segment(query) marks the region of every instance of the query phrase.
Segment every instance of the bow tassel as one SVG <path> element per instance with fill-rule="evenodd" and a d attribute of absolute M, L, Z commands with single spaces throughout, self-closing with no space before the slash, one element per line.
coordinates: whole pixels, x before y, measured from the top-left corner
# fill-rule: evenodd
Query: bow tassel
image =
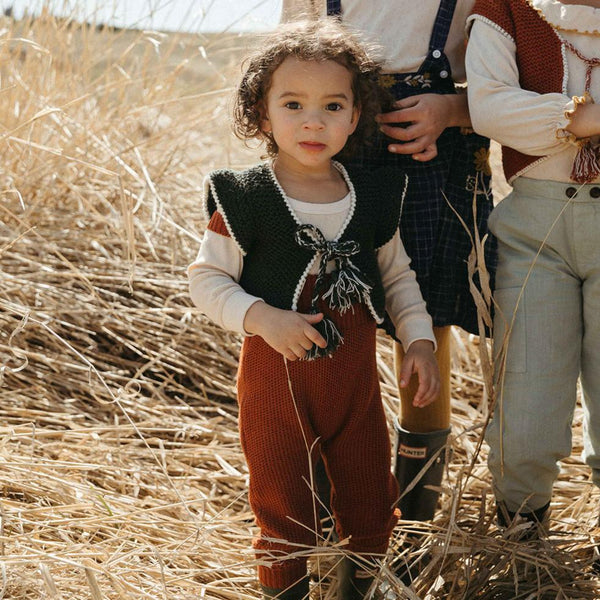
<path fill-rule="evenodd" d="M 330 308 L 339 310 L 342 315 L 356 302 L 363 301 L 369 298 L 371 288 L 358 268 L 350 262 L 350 257 L 360 252 L 360 245 L 354 240 L 338 241 L 328 241 L 317 227 L 310 225 L 302 225 L 296 229 L 296 242 L 301 246 L 309 249 L 319 254 L 319 266 L 311 301 L 311 313 L 315 314 L 319 312 L 317 306 L 320 297 L 328 301 Z M 343 337 L 332 320 L 326 317 L 314 326 L 328 343 L 324 349 L 315 345 L 306 353 L 305 360 L 312 360 L 319 357 L 330 356 L 343 341 Z M 334 260 L 336 264 L 336 269 L 332 274 L 333 281 L 328 290 L 321 296 L 321 292 L 326 282 L 326 271 L 328 262 Z"/>
<path fill-rule="evenodd" d="M 594 146 L 589 139 L 580 146 L 574 161 L 571 175 L 571 179 L 576 182 L 582 184 L 589 183 L 595 180 L 600 173 L 600 146 Z"/>
<path fill-rule="evenodd" d="M 314 344 L 310 350 L 309 349 L 303 359 L 304 360 L 312 360 L 323 357 L 330 357 L 344 340 L 341 334 L 334 323 L 329 318 L 325 317 L 320 321 L 312 326 L 323 336 L 327 343 L 326 347 L 322 348 Z"/>
<path fill-rule="evenodd" d="M 344 266 L 340 265 L 339 269 L 331 276 L 333 280 L 327 292 L 322 296 L 324 300 L 329 300 L 329 307 L 333 309 L 338 309 L 342 315 L 355 303 L 359 302 L 363 303 L 367 301 L 370 295 L 371 287 L 364 279 L 362 273 L 349 261 L 345 261 Z"/>

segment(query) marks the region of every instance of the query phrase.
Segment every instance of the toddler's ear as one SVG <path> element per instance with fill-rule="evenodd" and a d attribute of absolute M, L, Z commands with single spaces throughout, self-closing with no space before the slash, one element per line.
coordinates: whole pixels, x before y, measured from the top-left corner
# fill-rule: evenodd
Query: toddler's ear
<path fill-rule="evenodd" d="M 261 118 L 260 124 L 260 128 L 263 133 L 270 133 L 272 129 L 270 120 L 269 120 L 268 116 L 265 115 L 265 116 Z"/>
<path fill-rule="evenodd" d="M 260 122 L 260 128 L 263 133 L 270 133 L 272 130 L 271 124 L 268 115 L 266 108 L 262 102 L 259 104 Z"/>

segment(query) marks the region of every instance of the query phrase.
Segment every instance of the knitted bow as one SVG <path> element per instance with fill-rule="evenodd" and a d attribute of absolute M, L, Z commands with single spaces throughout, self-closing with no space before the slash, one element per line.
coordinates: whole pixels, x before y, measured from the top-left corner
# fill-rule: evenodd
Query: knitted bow
<path fill-rule="evenodd" d="M 319 267 L 311 301 L 311 313 L 318 313 L 317 302 L 320 296 L 324 299 L 328 299 L 329 308 L 340 310 L 341 315 L 356 302 L 364 302 L 369 296 L 371 288 L 358 268 L 350 261 L 350 257 L 360 252 L 360 246 L 358 242 L 352 240 L 342 241 L 328 241 L 317 227 L 310 225 L 303 225 L 297 228 L 295 237 L 299 245 L 319 253 Z M 343 342 L 343 338 L 333 322 L 326 317 L 315 326 L 327 341 L 327 347 L 323 349 L 314 345 L 305 358 L 309 360 L 320 356 L 330 356 L 339 344 Z M 328 261 L 335 261 L 335 268 L 331 276 L 332 282 L 329 288 L 325 293 L 321 294 L 322 289 L 326 282 L 326 270 Z"/>

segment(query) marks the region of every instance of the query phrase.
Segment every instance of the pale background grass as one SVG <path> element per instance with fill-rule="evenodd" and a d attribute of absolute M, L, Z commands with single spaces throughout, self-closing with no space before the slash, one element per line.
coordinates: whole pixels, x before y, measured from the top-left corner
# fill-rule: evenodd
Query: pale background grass
<path fill-rule="evenodd" d="M 230 134 L 227 115 L 230 90 L 238 75 L 240 58 L 257 38 L 237 35 L 182 35 L 83 28 L 48 16 L 22 23 L 0 18 L 0 141 L 2 151 L 0 205 L 0 599 L 238 599 L 258 597 L 250 544 L 255 531 L 246 496 L 247 473 L 237 437 L 235 375 L 240 339 L 213 326 L 192 307 L 187 296 L 185 267 L 194 257 L 205 225 L 200 202 L 202 177 L 213 167 L 244 167 L 256 161 L 261 150 L 245 147 Z M 552 536 L 537 544 L 518 545 L 502 536 L 494 525 L 492 496 L 481 437 L 490 403 L 482 380 L 478 339 L 456 331 L 453 361 L 453 452 L 444 486 L 441 511 L 433 524 L 423 526 L 426 543 L 414 552 L 429 552 L 434 559 L 412 590 L 406 590 L 384 564 L 382 583 L 401 598 L 598 598 L 600 591 L 589 567 L 597 531 L 597 494 L 581 461 L 581 413 L 577 410 L 573 457 L 565 462 L 553 501 Z M 391 421 L 398 407 L 389 341 L 381 337 L 377 353 L 385 405 Z M 344 549 L 325 545 L 320 572 L 325 573 Z M 326 581 L 314 597 L 334 597 Z M 398 528 L 393 546 L 401 546 L 406 528 Z"/>

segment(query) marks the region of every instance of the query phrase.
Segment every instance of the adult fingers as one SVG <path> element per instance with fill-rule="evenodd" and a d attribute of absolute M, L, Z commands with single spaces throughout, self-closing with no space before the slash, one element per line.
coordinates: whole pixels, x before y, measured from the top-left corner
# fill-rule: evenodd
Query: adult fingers
<path fill-rule="evenodd" d="M 380 131 L 392 139 L 400 141 L 407 142 L 413 140 L 418 137 L 415 133 L 414 128 L 410 126 L 408 127 L 396 127 L 388 125 L 380 125 Z"/>
<path fill-rule="evenodd" d="M 401 144 L 392 144 L 388 145 L 388 150 L 392 153 L 411 155 L 419 154 L 423 152 L 432 145 L 427 139 L 423 138 L 419 138 L 419 139 L 409 142 Z"/>
<path fill-rule="evenodd" d="M 378 114 L 376 117 L 376 121 L 382 123 L 396 123 L 406 121 L 405 114 L 406 109 L 414 107 L 419 101 L 417 97 L 408 97 L 397 101 L 393 105 L 394 109 L 387 112 Z"/>
<path fill-rule="evenodd" d="M 412 155 L 412 159 L 422 162 L 426 162 L 436 157 L 438 153 L 437 149 L 437 145 L 435 144 L 431 144 L 421 152 Z"/>

